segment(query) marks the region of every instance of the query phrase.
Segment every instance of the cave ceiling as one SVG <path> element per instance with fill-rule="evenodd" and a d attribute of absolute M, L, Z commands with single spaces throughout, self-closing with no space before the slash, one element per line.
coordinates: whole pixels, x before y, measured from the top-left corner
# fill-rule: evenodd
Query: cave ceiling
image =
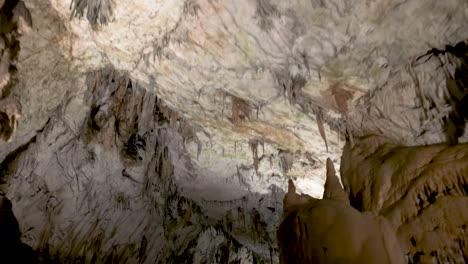
<path fill-rule="evenodd" d="M 176 262 L 189 254 L 194 263 L 236 261 L 277 260 L 275 233 L 281 214 L 282 200 L 290 179 L 294 179 L 298 192 L 321 198 L 324 190 L 326 159 L 330 158 L 339 172 L 342 150 L 346 140 L 354 144 L 354 137 L 377 135 L 389 143 L 410 146 L 465 142 L 466 78 L 468 3 L 463 0 L 310 0 L 242 0 L 230 1 L 208 0 L 24 0 L 9 18 L 18 20 L 17 32 L 11 36 L 19 41 L 20 51 L 12 59 L 11 84 L 0 100 L 0 109 L 13 131 L 0 146 L 2 184 L 0 190 L 10 199 L 22 233 L 22 241 L 35 249 L 46 250 L 61 256 L 85 256 L 92 251 L 103 261 L 112 254 L 148 262 L 171 259 Z M 7 50 L 9 41 L 1 40 L 0 49 Z M 117 227 L 133 224 L 135 228 L 122 230 Z M 157 244 L 161 237 L 171 243 Z M 8 68 L 0 63 L 0 74 Z M 5 10 L 10 4 L 0 1 Z M 90 237 L 96 242 L 85 244 Z M 3 26 L 2 33 L 12 29 Z"/>

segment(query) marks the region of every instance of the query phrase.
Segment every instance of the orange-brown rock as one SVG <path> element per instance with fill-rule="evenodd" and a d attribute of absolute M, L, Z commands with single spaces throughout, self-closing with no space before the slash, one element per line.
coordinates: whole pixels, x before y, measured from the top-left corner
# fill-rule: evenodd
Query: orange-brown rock
<path fill-rule="evenodd" d="M 296 194 L 293 182 L 289 180 L 289 188 L 284 200 L 284 219 L 278 231 L 278 239 L 280 259 L 280 263 L 405 263 L 403 252 L 397 241 L 394 231 L 384 218 L 376 216 L 371 213 L 361 213 L 350 206 L 345 194 L 335 175 L 332 161 L 327 159 L 327 178 L 324 199 L 320 200 L 304 195 Z"/>
<path fill-rule="evenodd" d="M 341 176 L 344 187 L 348 194 L 353 207 L 360 211 L 370 211 L 385 217 L 397 228 L 397 233 L 401 245 L 408 248 L 410 263 L 466 263 L 468 259 L 468 233 L 466 229 L 468 222 L 468 144 L 458 144 L 453 146 L 442 144 L 428 146 L 408 147 L 388 143 L 382 138 L 372 136 L 363 138 L 355 138 L 355 146 L 346 145 L 343 154 L 341 168 Z"/>

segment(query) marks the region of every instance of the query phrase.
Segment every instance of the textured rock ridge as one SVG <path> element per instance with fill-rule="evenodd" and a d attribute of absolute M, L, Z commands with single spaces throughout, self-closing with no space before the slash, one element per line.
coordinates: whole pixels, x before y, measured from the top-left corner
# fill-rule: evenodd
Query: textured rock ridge
<path fill-rule="evenodd" d="M 400 242 L 406 249 L 411 263 L 428 263 L 434 261 L 440 263 L 465 263 L 468 255 L 467 241 L 468 205 L 468 144 L 447 145 L 443 144 L 414 147 L 408 147 L 387 143 L 387 140 L 379 137 L 370 136 L 363 138 L 355 138 L 355 144 L 352 148 L 349 143 L 345 146 L 342 159 L 341 176 L 344 187 L 354 208 L 363 212 L 368 211 L 386 217 L 396 229 Z"/>
<path fill-rule="evenodd" d="M 325 193 L 335 195 L 328 195 L 320 200 L 295 193 L 295 188 L 293 182 L 289 182 L 290 187 L 284 199 L 284 218 L 278 230 L 278 236 L 280 263 L 406 263 L 405 258 L 394 231 L 384 218 L 368 213 L 360 213 L 349 205 L 349 201 L 343 196 L 344 192 L 337 180 L 332 163 L 328 159 L 327 174 L 327 181 Z"/>

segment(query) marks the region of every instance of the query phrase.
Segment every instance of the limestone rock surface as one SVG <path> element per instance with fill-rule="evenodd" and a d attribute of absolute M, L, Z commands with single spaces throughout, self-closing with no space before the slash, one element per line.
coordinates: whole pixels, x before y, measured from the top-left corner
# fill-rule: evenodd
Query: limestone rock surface
<path fill-rule="evenodd" d="M 283 203 L 284 209 L 284 218 L 278 230 L 278 240 L 280 259 L 280 263 L 396 263 L 406 263 L 405 257 L 394 230 L 383 217 L 367 212 L 362 213 L 351 207 L 348 200 L 343 195 L 335 196 L 327 196 L 322 199 L 317 199 L 296 194 L 293 182 L 289 181 L 290 186 Z M 346 194 L 338 183 L 330 160 L 328 160 L 327 173 L 327 182 L 324 193 Z"/>
<path fill-rule="evenodd" d="M 310 1 L 248 0 L 230 1 L 202 0 L 0 0 L 0 135 L 5 142 L 0 142 L 0 189 L 10 201 L 19 225 L 22 241 L 45 258 L 63 261 L 153 263 L 278 263 L 276 231 L 281 219 L 283 197 L 288 188 L 288 180 L 293 179 L 298 193 L 320 199 L 324 194 L 326 158 L 339 169 L 343 145 L 363 147 L 362 137 L 376 135 L 392 146 L 404 147 L 446 143 L 453 144 L 466 142 L 467 69 L 468 3 L 463 0 L 357 0 L 314 0 Z M 379 212 L 384 201 L 394 201 L 384 196 L 363 201 L 370 210 Z M 344 184 L 347 194 L 359 191 L 349 183 Z M 456 209 L 467 194 L 459 191 L 460 202 L 449 203 Z M 452 256 L 460 260 L 462 244 Z M 353 151 L 352 158 L 362 159 L 363 153 Z M 451 177 L 443 186 L 461 181 Z M 401 217 L 385 214 L 393 222 Z M 367 173 L 348 172 L 363 178 Z M 349 181 L 363 181 L 357 177 L 350 176 Z M 419 242 L 432 239 L 415 237 Z M 332 191 L 325 198 L 337 196 Z"/>

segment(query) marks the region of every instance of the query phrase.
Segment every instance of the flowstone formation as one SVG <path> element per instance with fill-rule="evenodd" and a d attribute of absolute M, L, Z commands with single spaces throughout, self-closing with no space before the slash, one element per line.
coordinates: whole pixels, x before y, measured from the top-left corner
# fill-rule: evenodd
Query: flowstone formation
<path fill-rule="evenodd" d="M 324 201 L 297 195 L 291 190 L 286 196 L 284 218 L 279 230 L 280 258 L 281 263 L 288 263 L 291 257 L 297 263 L 326 263 L 339 260 L 342 253 L 348 259 L 364 263 L 379 263 L 386 258 L 376 256 L 395 256 L 394 252 L 388 250 L 376 255 L 367 252 L 368 259 L 364 260 L 354 246 L 360 243 L 372 241 L 352 233 L 352 229 L 363 229 L 352 222 L 353 216 L 347 215 L 345 209 L 335 205 L 326 210 L 321 210 L 320 204 L 326 205 L 330 197 L 344 201 L 362 213 L 386 219 L 392 227 L 384 233 L 375 230 L 374 235 L 382 234 L 384 238 L 396 236 L 407 263 L 465 263 L 468 258 L 467 236 L 466 226 L 468 222 L 468 197 L 467 144 L 459 141 L 465 141 L 466 112 L 465 107 L 467 81 L 465 60 L 468 49 L 465 42 L 461 42 L 454 46 L 448 46 L 443 50 L 431 50 L 417 59 L 428 63 L 438 58 L 440 67 L 446 72 L 445 85 L 435 89 L 427 86 L 420 90 L 423 102 L 429 102 L 421 115 L 441 118 L 435 125 L 445 133 L 445 143 L 420 145 L 407 143 L 406 139 L 394 138 L 391 133 L 369 133 L 370 126 L 364 126 L 359 133 L 349 134 L 341 156 L 340 176 L 346 194 L 344 200 L 335 189 L 335 195 L 328 195 L 327 190 L 333 186 L 326 181 Z M 331 226 L 344 220 L 346 228 L 329 229 L 325 233 L 333 237 L 347 237 L 353 243 L 347 244 L 347 240 L 333 240 L 329 237 L 318 242 L 307 238 L 322 236 L 322 226 Z M 299 197 L 292 200 L 301 200 L 295 208 L 287 208 L 286 201 L 292 197 Z M 339 248 L 336 253 L 328 255 L 328 239 Z M 385 91 L 376 91 L 373 96 L 368 96 L 367 100 L 377 100 Z M 382 117 L 391 117 L 393 112 L 380 112 Z M 442 63 L 448 58 L 454 65 Z M 450 111 L 444 112 L 440 110 L 447 106 Z M 366 252 L 366 245 L 358 247 Z M 392 259 L 389 263 L 400 263 Z M 339 215 L 332 210 L 339 210 Z M 382 122 L 389 122 L 384 118 Z"/>
<path fill-rule="evenodd" d="M 372 212 L 388 219 L 396 229 L 401 244 L 406 248 L 410 263 L 465 263 L 468 258 L 468 235 L 467 231 L 468 215 L 468 144 L 462 144 L 452 145 L 440 144 L 428 146 L 410 147 L 386 143 L 384 139 L 377 137 L 367 137 L 355 140 L 355 147 L 346 146 L 342 157 L 341 177 L 345 188 L 348 192 L 351 203 L 357 210 Z"/>
<path fill-rule="evenodd" d="M 283 212 L 284 218 L 278 232 L 278 237 L 280 256 L 280 263 L 402 263 L 406 263 L 403 251 L 398 242 L 395 232 L 391 226 L 383 217 L 367 213 L 361 213 L 350 206 L 349 201 L 336 176 L 332 161 L 327 159 L 327 176 L 324 199 L 316 199 L 306 195 L 297 195 L 294 184 L 290 179 L 288 192 L 285 196 L 283 204 L 284 208 Z"/>

